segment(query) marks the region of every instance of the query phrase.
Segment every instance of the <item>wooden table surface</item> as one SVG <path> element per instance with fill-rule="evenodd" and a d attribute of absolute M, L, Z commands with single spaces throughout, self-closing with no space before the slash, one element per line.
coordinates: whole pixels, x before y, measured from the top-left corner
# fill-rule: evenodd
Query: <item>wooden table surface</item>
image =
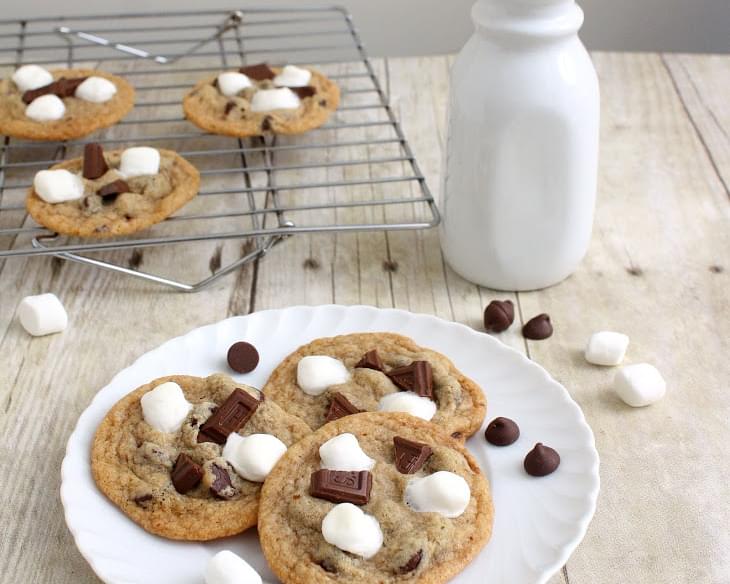
<path fill-rule="evenodd" d="M 231 316 L 274 307 L 320 303 L 369 304 L 427 313 L 480 328 L 483 307 L 493 298 L 512 298 L 519 308 L 515 326 L 499 338 L 546 367 L 580 404 L 595 434 L 601 461 L 602 486 L 597 512 L 583 542 L 551 584 L 692 584 L 730 582 L 730 126 L 730 56 L 596 53 L 594 57 L 602 87 L 601 165 L 594 235 L 588 255 L 576 273 L 560 285 L 540 292 L 505 294 L 472 285 L 454 274 L 441 258 L 437 231 L 366 234 L 299 235 L 198 295 L 175 293 L 129 278 L 46 257 L 0 261 L 0 387 L 2 454 L 0 525 L 0 559 L 3 583 L 85 584 L 98 581 L 77 550 L 65 525 L 59 496 L 60 468 L 67 438 L 96 391 L 141 354 L 193 328 Z M 431 186 L 438 196 L 448 88 L 448 57 L 391 60 L 388 64 L 393 104 Z M 627 362 L 649 361 L 657 366 L 669 383 L 666 399 L 648 408 L 631 410 L 609 391 L 614 369 L 589 366 L 581 356 L 588 335 L 599 329 L 619 330 L 632 337 Z M 173 252 L 168 248 L 108 252 L 104 257 L 195 282 L 240 254 L 242 242 L 206 243 Z M 13 317 L 21 297 L 42 292 L 56 292 L 70 313 L 70 326 L 63 334 L 31 339 Z M 524 342 L 518 331 L 521 322 L 542 311 L 552 315 L 555 336 L 544 342 Z"/>

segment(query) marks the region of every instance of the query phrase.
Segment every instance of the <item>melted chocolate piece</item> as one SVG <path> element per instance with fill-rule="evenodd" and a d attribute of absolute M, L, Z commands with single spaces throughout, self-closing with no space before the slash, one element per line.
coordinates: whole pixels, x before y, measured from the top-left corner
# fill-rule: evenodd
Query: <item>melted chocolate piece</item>
<path fill-rule="evenodd" d="M 496 446 L 505 446 L 513 444 L 520 437 L 520 431 L 518 425 L 511 419 L 504 417 L 497 417 L 489 423 L 485 431 L 485 437 L 488 442 Z"/>
<path fill-rule="evenodd" d="M 400 574 L 404 574 L 410 572 L 414 570 L 419 566 L 422 559 L 423 554 L 423 550 L 419 549 L 408 561 L 408 562 L 399 568 L 398 571 Z"/>
<path fill-rule="evenodd" d="M 374 349 L 367 352 L 360 360 L 355 366 L 355 368 L 367 368 L 382 371 L 384 370 L 384 365 L 378 353 L 377 349 Z"/>
<path fill-rule="evenodd" d="M 242 67 L 238 71 L 253 80 L 258 81 L 273 79 L 277 74 L 265 63 L 258 64 Z"/>
<path fill-rule="evenodd" d="M 22 98 L 23 102 L 28 104 L 40 96 L 50 94 L 54 94 L 61 98 L 74 96 L 76 88 L 88 77 L 80 77 L 71 79 L 61 78 L 45 86 L 33 90 L 29 90 L 23 93 Z"/>
<path fill-rule="evenodd" d="M 171 474 L 171 479 L 174 487 L 179 493 L 184 494 L 188 492 L 197 486 L 203 478 L 203 469 L 197 464 L 187 455 L 182 453 L 178 456 Z"/>
<path fill-rule="evenodd" d="M 253 371 L 257 366 L 259 362 L 259 354 L 256 348 L 248 342 L 241 341 L 233 344 L 229 349 L 227 355 L 227 360 L 231 369 L 240 373 L 247 373 Z"/>
<path fill-rule="evenodd" d="M 529 320 L 522 328 L 522 333 L 525 338 L 533 340 L 542 340 L 550 337 L 553 333 L 553 328 L 548 314 L 543 313 L 536 316 Z"/>
<path fill-rule="evenodd" d="M 98 143 L 90 143 L 85 145 L 83 159 L 83 177 L 91 180 L 96 179 L 104 175 L 108 170 L 108 166 L 105 160 L 102 146 Z"/>
<path fill-rule="evenodd" d="M 292 91 L 301 99 L 312 97 L 316 94 L 316 89 L 311 86 L 304 86 L 302 87 L 290 87 L 291 91 Z"/>
<path fill-rule="evenodd" d="M 433 390 L 432 369 L 430 363 L 426 361 L 415 361 L 408 365 L 390 370 L 387 374 L 393 383 L 402 390 L 415 392 L 418 396 L 433 398 Z"/>
<path fill-rule="evenodd" d="M 514 320 L 514 306 L 511 300 L 500 301 L 495 299 L 485 308 L 484 315 L 484 326 L 486 331 L 497 333 L 507 330 Z"/>
<path fill-rule="evenodd" d="M 338 392 L 331 394 L 332 399 L 325 420 L 329 422 L 343 417 L 349 415 L 360 413 L 362 411 L 357 408 L 342 394 Z"/>
<path fill-rule="evenodd" d="M 211 471 L 215 477 L 210 487 L 210 491 L 217 497 L 223 499 L 229 499 L 236 495 L 236 491 L 231 482 L 230 476 L 227 470 L 216 464 L 211 465 Z"/>
<path fill-rule="evenodd" d="M 127 192 L 131 192 L 129 185 L 124 180 L 118 179 L 100 188 L 96 193 L 103 198 L 103 203 L 111 203 L 116 199 L 118 195 Z"/>
<path fill-rule="evenodd" d="M 310 481 L 310 496 L 323 499 L 336 503 L 348 502 L 357 505 L 363 505 L 368 503 L 372 486 L 372 474 L 368 471 L 338 471 L 326 469 L 322 469 L 312 473 Z"/>
<path fill-rule="evenodd" d="M 432 453 L 432 449 L 427 444 L 421 443 L 397 436 L 393 438 L 395 453 L 395 465 L 398 471 L 403 474 L 412 474 L 420 470 Z"/>
<path fill-rule="evenodd" d="M 540 477 L 548 475 L 555 471 L 558 467 L 560 463 L 560 456 L 555 450 L 538 442 L 533 449 L 526 456 L 524 460 L 524 469 L 530 476 Z"/>
<path fill-rule="evenodd" d="M 22 97 L 22 101 L 27 104 L 31 103 L 35 99 L 43 95 L 51 94 L 55 93 L 56 83 L 55 81 L 46 85 L 32 90 L 28 90 L 23 93 Z"/>
<path fill-rule="evenodd" d="M 210 417 L 201 427 L 197 438 L 198 442 L 214 442 L 218 444 L 225 443 L 228 435 L 241 429 L 255 412 L 261 402 L 240 388 L 236 388 L 227 399 Z"/>

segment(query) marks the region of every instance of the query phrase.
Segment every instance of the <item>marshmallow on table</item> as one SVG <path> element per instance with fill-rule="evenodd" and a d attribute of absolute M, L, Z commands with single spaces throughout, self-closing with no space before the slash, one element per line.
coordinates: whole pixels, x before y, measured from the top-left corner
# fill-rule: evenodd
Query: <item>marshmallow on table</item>
<path fill-rule="evenodd" d="M 619 397 L 627 404 L 633 407 L 641 407 L 649 405 L 663 398 L 666 392 L 666 383 L 658 370 L 653 366 L 647 363 L 640 363 L 625 366 L 618 371 L 614 379 L 614 388 Z"/>
<path fill-rule="evenodd" d="M 344 433 L 332 438 L 320 446 L 319 451 L 322 468 L 326 469 L 342 471 L 355 471 L 372 470 L 375 464 L 375 460 L 371 459 L 361 448 L 357 439 L 352 433 Z"/>
<path fill-rule="evenodd" d="M 12 76 L 13 81 L 21 92 L 40 88 L 50 84 L 54 80 L 52 74 L 45 69 L 37 65 L 26 65 L 17 69 Z"/>
<path fill-rule="evenodd" d="M 258 573 L 243 559 L 231 551 L 225 550 L 218 553 L 209 560 L 205 572 L 205 584 L 262 584 L 262 580 Z"/>
<path fill-rule="evenodd" d="M 283 87 L 303 87 L 308 85 L 312 75 L 309 70 L 297 67 L 293 65 L 286 65 L 279 74 L 274 77 L 273 82 L 276 86 Z"/>
<path fill-rule="evenodd" d="M 300 98 L 290 89 L 285 87 L 274 89 L 263 89 L 256 92 L 251 101 L 251 111 L 256 112 L 261 112 L 282 109 L 295 109 L 299 107 L 300 103 Z"/>
<path fill-rule="evenodd" d="M 623 361 L 629 342 L 629 337 L 621 333 L 609 331 L 601 331 L 593 334 L 589 340 L 585 350 L 585 359 L 592 364 L 607 366 L 614 366 L 619 364 Z"/>
<path fill-rule="evenodd" d="M 378 406 L 378 411 L 393 412 L 403 412 L 428 421 L 432 419 L 436 412 L 437 408 L 435 402 L 426 397 L 420 396 L 413 392 L 404 391 L 388 394 L 382 397 Z"/>
<path fill-rule="evenodd" d="M 343 550 L 363 557 L 368 559 L 374 556 L 382 546 L 383 540 L 383 534 L 378 521 L 374 516 L 365 513 L 358 507 L 350 503 L 341 503 L 333 507 L 322 520 L 322 533 L 325 541 Z"/>
<path fill-rule="evenodd" d="M 281 457 L 287 451 L 287 446 L 275 436 L 268 434 L 254 434 L 244 437 L 234 432 L 228 436 L 222 455 L 234 468 L 241 477 L 252 482 L 263 482 Z"/>
<path fill-rule="evenodd" d="M 412 479 L 405 488 L 405 501 L 407 505 L 417 512 L 436 512 L 446 517 L 453 518 L 460 516 L 465 510 L 469 503 L 471 495 L 469 486 L 465 479 L 457 474 L 447 471 L 439 471 L 425 477 Z"/>
<path fill-rule="evenodd" d="M 81 199 L 84 194 L 84 184 L 81 177 L 64 169 L 57 169 L 53 170 L 43 170 L 36 173 L 33 183 L 35 193 L 44 201 L 52 204 Z"/>
<path fill-rule="evenodd" d="M 160 432 L 171 433 L 179 430 L 183 422 L 192 408 L 191 404 L 187 401 L 181 388 L 176 382 L 166 382 L 157 386 L 152 390 L 143 395 L 141 399 L 144 420 L 151 426 Z"/>
<path fill-rule="evenodd" d="M 217 80 L 217 85 L 220 92 L 226 96 L 233 96 L 237 94 L 242 90 L 252 86 L 250 79 L 245 75 L 239 72 L 225 72 L 218 75 Z"/>
<path fill-rule="evenodd" d="M 66 328 L 68 321 L 67 314 L 59 299 L 52 293 L 24 297 L 18 307 L 18 316 L 20 323 L 27 332 L 35 337 L 60 332 Z"/>
<path fill-rule="evenodd" d="M 324 392 L 328 387 L 344 383 L 350 380 L 350 373 L 342 362 L 331 357 L 325 356 L 305 356 L 299 362 L 297 366 L 297 384 L 306 394 L 314 396 L 318 395 Z"/>
<path fill-rule="evenodd" d="M 36 98 L 25 108 L 25 115 L 30 118 L 36 121 L 54 121 L 60 119 L 64 116 L 66 109 L 62 100 L 57 96 L 53 94 L 47 94 Z"/>
<path fill-rule="evenodd" d="M 75 97 L 91 102 L 98 103 L 102 103 L 110 100 L 117 92 L 116 85 L 112 82 L 105 78 L 96 76 L 90 76 L 78 86 L 75 92 Z"/>
<path fill-rule="evenodd" d="M 119 171 L 122 175 L 128 178 L 145 175 L 153 175 L 159 173 L 160 159 L 160 154 L 157 149 L 149 147 L 134 147 L 126 149 L 122 152 Z"/>

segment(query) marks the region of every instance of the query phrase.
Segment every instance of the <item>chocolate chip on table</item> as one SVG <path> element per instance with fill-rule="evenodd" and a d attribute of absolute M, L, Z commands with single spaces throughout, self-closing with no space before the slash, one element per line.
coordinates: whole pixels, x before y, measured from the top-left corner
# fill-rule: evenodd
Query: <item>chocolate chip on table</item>
<path fill-rule="evenodd" d="M 514 306 L 511 300 L 499 301 L 501 300 L 492 300 L 485 309 L 483 318 L 485 330 L 489 332 L 499 333 L 507 330 L 514 320 Z"/>
<path fill-rule="evenodd" d="M 305 86 L 301 87 L 291 87 L 290 89 L 301 99 L 309 98 L 316 94 L 316 89 L 311 86 Z"/>
<path fill-rule="evenodd" d="M 522 333 L 525 338 L 533 340 L 542 340 L 550 337 L 553 333 L 553 328 L 548 314 L 542 313 L 529 320 L 522 328 Z"/>
<path fill-rule="evenodd" d="M 178 457 L 171 473 L 171 479 L 174 487 L 179 493 L 184 494 L 188 492 L 197 486 L 203 478 L 203 469 L 191 459 L 188 455 L 181 453 Z"/>
<path fill-rule="evenodd" d="M 423 550 L 419 549 L 406 563 L 398 569 L 399 574 L 404 574 L 412 571 L 416 569 L 420 565 L 422 558 L 423 554 Z"/>
<path fill-rule="evenodd" d="M 384 371 L 384 365 L 378 353 L 377 349 L 374 349 L 367 352 L 358 362 L 355 366 L 355 368 L 367 368 L 380 371 Z"/>
<path fill-rule="evenodd" d="M 310 495 L 314 497 L 337 503 L 351 503 L 357 505 L 363 505 L 369 502 L 372 485 L 372 474 L 368 471 L 340 471 L 325 469 L 321 469 L 312 473 L 310 481 Z"/>
<path fill-rule="evenodd" d="M 228 435 L 239 430 L 253 415 L 259 405 L 260 401 L 238 387 L 230 395 L 226 400 L 208 419 L 200 428 L 197 440 L 199 442 L 211 442 L 222 444 L 226 442 Z"/>
<path fill-rule="evenodd" d="M 264 80 L 273 79 L 276 75 L 266 63 L 256 64 L 239 68 L 239 72 L 256 81 L 260 81 Z"/>
<path fill-rule="evenodd" d="M 357 409 L 343 394 L 336 392 L 331 395 L 331 400 L 328 411 L 326 415 L 326 421 L 328 422 L 350 415 L 361 413 L 361 410 Z"/>
<path fill-rule="evenodd" d="M 505 446 L 513 444 L 520 437 L 520 431 L 518 425 L 511 419 L 504 417 L 497 417 L 489 423 L 485 431 L 485 437 L 488 442 L 496 446 Z"/>
<path fill-rule="evenodd" d="M 210 491 L 217 497 L 223 499 L 229 499 L 236 495 L 236 490 L 233 486 L 228 471 L 217 464 L 213 464 L 211 467 L 211 471 L 215 477 L 210 487 Z"/>
<path fill-rule="evenodd" d="M 412 474 L 420 470 L 432 453 L 432 449 L 427 444 L 421 443 L 397 436 L 393 438 L 395 454 L 395 465 L 398 471 L 403 474 Z"/>
<path fill-rule="evenodd" d="M 83 157 L 83 170 L 82 174 L 84 178 L 92 180 L 103 176 L 108 170 L 108 166 L 105 160 L 103 152 L 103 147 L 98 143 L 90 143 L 85 145 Z"/>
<path fill-rule="evenodd" d="M 259 354 L 256 348 L 250 343 L 244 341 L 240 341 L 233 344 L 229 349 L 227 355 L 227 360 L 231 369 L 240 373 L 248 373 L 254 370 L 257 366 L 259 362 Z"/>
<path fill-rule="evenodd" d="M 129 185 L 124 180 L 118 179 L 100 188 L 96 193 L 103 198 L 103 203 L 110 203 L 114 201 L 120 193 L 131 192 Z"/>
<path fill-rule="evenodd" d="M 426 361 L 414 361 L 409 365 L 392 369 L 387 374 L 393 383 L 402 390 L 415 392 L 419 396 L 433 398 L 433 388 L 432 369 L 430 363 Z"/>
<path fill-rule="evenodd" d="M 530 476 L 540 477 L 548 475 L 555 471 L 558 467 L 560 463 L 560 456 L 555 450 L 538 442 L 533 449 L 527 454 L 524 460 L 524 469 Z"/>

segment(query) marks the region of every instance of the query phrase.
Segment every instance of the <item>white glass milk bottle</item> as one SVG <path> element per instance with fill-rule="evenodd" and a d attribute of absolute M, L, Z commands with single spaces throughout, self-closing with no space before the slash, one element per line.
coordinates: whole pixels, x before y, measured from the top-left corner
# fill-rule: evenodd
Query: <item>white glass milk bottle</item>
<path fill-rule="evenodd" d="M 574 0 L 479 0 L 471 11 L 476 30 L 453 64 L 443 202 L 442 245 L 447 262 L 462 276 L 481 285 L 504 290 L 529 290 L 550 286 L 569 276 L 576 268 L 587 250 L 591 233 L 596 190 L 599 122 L 599 93 L 597 77 L 589 55 L 577 35 L 584 15 Z"/>

